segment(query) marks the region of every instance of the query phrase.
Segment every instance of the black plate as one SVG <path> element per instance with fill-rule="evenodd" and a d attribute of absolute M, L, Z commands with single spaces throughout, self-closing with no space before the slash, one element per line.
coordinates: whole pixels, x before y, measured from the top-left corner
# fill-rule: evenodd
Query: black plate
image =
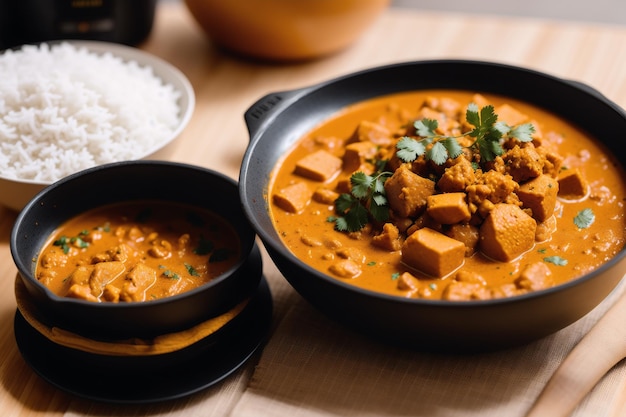
<path fill-rule="evenodd" d="M 125 375 L 123 379 L 113 373 L 93 372 L 68 366 L 68 361 L 71 357 L 71 349 L 53 343 L 28 324 L 21 314 L 17 310 L 14 321 L 15 335 L 18 347 L 25 360 L 39 376 L 58 388 L 71 394 L 88 399 L 112 403 L 133 404 L 149 403 L 174 399 L 189 395 L 209 387 L 223 380 L 242 366 L 264 342 L 271 325 L 273 305 L 270 291 L 265 278 L 261 278 L 258 293 L 240 315 L 243 320 L 227 330 L 216 343 L 211 344 L 203 354 L 190 361 L 169 369 L 158 369 L 151 373 L 140 373 Z"/>

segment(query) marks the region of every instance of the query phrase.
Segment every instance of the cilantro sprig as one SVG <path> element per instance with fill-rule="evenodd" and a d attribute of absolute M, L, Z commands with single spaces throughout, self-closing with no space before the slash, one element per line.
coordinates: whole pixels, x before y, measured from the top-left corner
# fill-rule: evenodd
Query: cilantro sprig
<path fill-rule="evenodd" d="M 574 224 L 580 229 L 588 228 L 594 223 L 595 219 L 595 215 L 592 209 L 586 208 L 577 213 L 577 214 L 574 218 Z"/>
<path fill-rule="evenodd" d="M 333 219 L 335 222 L 335 228 L 339 231 L 355 232 L 361 229 L 369 222 L 370 216 L 381 223 L 389 219 L 389 211 L 384 186 L 385 181 L 393 174 L 387 171 L 379 171 L 372 175 L 368 175 L 361 171 L 353 173 L 350 179 L 351 185 L 351 192 L 341 194 L 335 202 L 335 207 L 339 216 Z"/>
<path fill-rule="evenodd" d="M 63 235 L 53 242 L 53 246 L 59 246 L 62 250 L 64 254 L 68 254 L 70 250 L 70 246 L 73 246 L 82 249 L 89 247 L 89 243 L 83 239 L 89 234 L 89 230 L 81 230 L 77 236 L 69 237 Z"/>
<path fill-rule="evenodd" d="M 453 159 L 461 155 L 464 148 L 459 144 L 458 139 L 464 137 L 470 137 L 475 139 L 468 148 L 479 153 L 482 161 L 492 161 L 498 156 L 503 154 L 502 141 L 508 138 L 514 138 L 522 142 L 530 142 L 535 129 L 531 123 L 522 124 L 512 127 L 503 122 L 498 122 L 498 117 L 493 106 L 488 105 L 479 110 L 475 103 L 470 103 L 466 111 L 466 121 L 473 126 L 472 130 L 457 136 L 447 136 L 436 133 L 438 126 L 438 120 L 424 118 L 413 123 L 417 133 L 422 139 L 418 140 L 408 136 L 403 137 L 397 144 L 397 156 L 404 162 L 412 162 L 420 156 L 424 155 L 426 159 L 431 161 L 438 165 L 444 164 L 449 158 Z"/>

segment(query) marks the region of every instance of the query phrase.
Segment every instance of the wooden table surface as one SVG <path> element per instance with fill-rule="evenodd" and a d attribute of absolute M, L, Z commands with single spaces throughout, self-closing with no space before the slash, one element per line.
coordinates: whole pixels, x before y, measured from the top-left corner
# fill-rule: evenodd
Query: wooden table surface
<path fill-rule="evenodd" d="M 350 48 L 338 54 L 312 62 L 283 65 L 249 61 L 221 53 L 198 28 L 182 3 L 159 4 L 153 33 L 141 48 L 167 60 L 183 71 L 191 81 L 197 95 L 197 106 L 191 122 L 181 136 L 171 159 L 216 169 L 236 179 L 248 137 L 242 114 L 257 99 L 270 92 L 301 87 L 367 67 L 403 61 L 439 58 L 462 58 L 494 61 L 524 66 L 586 83 L 595 88 L 620 105 L 626 108 L 626 27 L 559 22 L 544 20 L 415 11 L 390 9 Z M 78 415 L 136 415 L 177 414 L 187 416 L 225 415 L 244 388 L 252 373 L 254 362 L 245 367 L 223 385 L 191 397 L 159 404 L 124 406 L 94 403 L 62 392 L 38 377 L 22 359 L 14 340 L 13 321 L 16 306 L 13 291 L 16 270 L 9 250 L 9 237 L 16 213 L 0 207 L 0 310 L 0 409 L 3 416 Z M 291 290 L 267 258 L 265 264 L 274 296 L 276 317 L 283 311 Z"/>

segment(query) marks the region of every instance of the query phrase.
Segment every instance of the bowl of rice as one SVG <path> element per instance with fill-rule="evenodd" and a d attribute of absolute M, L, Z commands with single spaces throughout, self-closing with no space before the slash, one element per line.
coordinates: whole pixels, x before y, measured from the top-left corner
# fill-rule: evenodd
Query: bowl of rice
<path fill-rule="evenodd" d="M 43 188 L 73 173 L 104 164 L 128 160 L 151 159 L 166 159 L 173 149 L 175 140 L 190 121 L 195 105 L 195 94 L 190 82 L 180 70 L 163 60 L 136 48 L 114 43 L 94 41 L 60 41 L 24 46 L 0 52 L 0 204 L 18 212 Z"/>

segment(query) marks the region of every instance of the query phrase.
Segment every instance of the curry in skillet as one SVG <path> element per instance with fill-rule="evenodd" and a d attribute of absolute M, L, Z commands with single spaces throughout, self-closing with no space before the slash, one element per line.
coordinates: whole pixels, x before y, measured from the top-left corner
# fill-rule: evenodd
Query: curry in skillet
<path fill-rule="evenodd" d="M 71 219 L 61 226 L 51 237 L 39 255 L 36 271 L 37 278 L 57 295 L 78 298 L 96 302 L 132 302 L 154 300 L 179 294 L 191 290 L 209 282 L 236 264 L 240 258 L 240 242 L 234 228 L 223 219 L 212 212 L 174 203 L 143 201 L 109 205 L 86 212 Z"/>
<path fill-rule="evenodd" d="M 305 135 L 277 166 L 272 174 L 269 191 L 271 220 L 286 246 L 301 260 L 332 277 L 366 289 L 406 297 L 453 300 L 469 300 L 505 297 L 547 288 L 585 274 L 607 261 L 624 246 L 626 188 L 624 171 L 600 143 L 553 114 L 523 102 L 498 96 L 448 90 L 401 93 L 354 104 Z"/>

